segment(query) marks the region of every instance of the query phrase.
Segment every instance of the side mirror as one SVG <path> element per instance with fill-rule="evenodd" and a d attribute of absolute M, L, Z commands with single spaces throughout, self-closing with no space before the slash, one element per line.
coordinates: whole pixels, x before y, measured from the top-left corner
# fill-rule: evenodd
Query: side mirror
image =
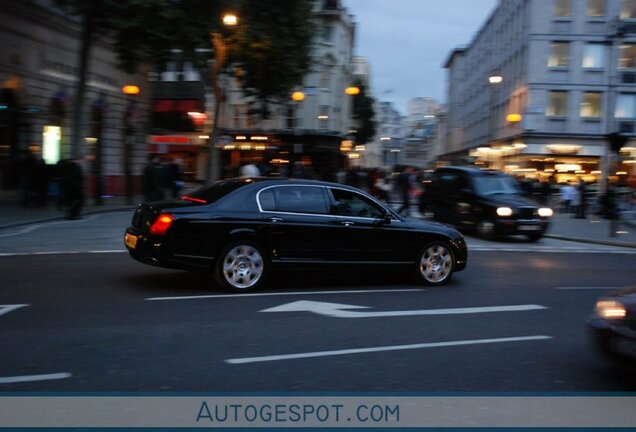
<path fill-rule="evenodd" d="M 388 224 L 386 225 L 391 224 L 392 220 L 391 216 L 388 212 L 384 212 L 380 216 L 379 215 L 377 220 L 379 225 Z"/>

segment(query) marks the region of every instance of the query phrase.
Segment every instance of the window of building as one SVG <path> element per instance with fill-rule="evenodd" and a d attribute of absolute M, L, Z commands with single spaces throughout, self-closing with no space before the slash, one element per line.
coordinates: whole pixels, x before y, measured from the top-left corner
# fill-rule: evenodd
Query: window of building
<path fill-rule="evenodd" d="M 606 0 L 588 0 L 587 15 L 589 17 L 601 17 L 605 16 L 606 12 Z"/>
<path fill-rule="evenodd" d="M 569 44 L 566 42 L 552 42 L 550 50 L 550 55 L 548 61 L 548 67 L 567 67 L 569 64 Z"/>
<path fill-rule="evenodd" d="M 602 93 L 598 92 L 584 92 L 583 95 L 580 106 L 580 117 L 585 118 L 600 118 L 602 115 Z"/>
<path fill-rule="evenodd" d="M 571 0 L 554 0 L 554 17 L 558 17 L 563 18 L 567 17 L 568 19 L 571 15 Z"/>
<path fill-rule="evenodd" d="M 298 120 L 296 116 L 297 112 L 296 107 L 293 105 L 289 105 L 286 110 L 286 127 L 289 129 L 293 129 L 297 127 L 298 125 Z"/>
<path fill-rule="evenodd" d="M 636 94 L 619 94 L 617 97 L 615 111 L 615 118 L 632 119 L 636 119 Z"/>
<path fill-rule="evenodd" d="M 324 88 L 328 88 L 330 87 L 332 71 L 332 66 L 330 65 L 324 65 L 321 72 L 320 77 L 320 87 Z"/>
<path fill-rule="evenodd" d="M 323 28 L 323 41 L 326 42 L 330 42 L 332 41 L 333 33 L 333 27 L 330 25 L 325 25 Z"/>
<path fill-rule="evenodd" d="M 636 0 L 622 0 L 622 4 L 620 16 L 621 19 L 636 19 Z"/>
<path fill-rule="evenodd" d="M 603 68 L 605 65 L 605 47 L 603 44 L 595 43 L 589 43 L 584 46 L 583 58 L 582 63 L 583 68 Z"/>
<path fill-rule="evenodd" d="M 548 103 L 546 111 L 546 116 L 555 117 L 565 117 L 567 114 L 567 91 L 550 91 L 548 97 Z"/>
<path fill-rule="evenodd" d="M 625 44 L 620 46 L 620 52 L 619 63 L 618 67 L 622 69 L 632 69 L 636 68 L 636 44 Z"/>
<path fill-rule="evenodd" d="M 201 79 L 199 72 L 195 69 L 193 63 L 191 62 L 184 62 L 183 71 L 183 79 L 184 81 L 195 82 L 202 80 Z"/>

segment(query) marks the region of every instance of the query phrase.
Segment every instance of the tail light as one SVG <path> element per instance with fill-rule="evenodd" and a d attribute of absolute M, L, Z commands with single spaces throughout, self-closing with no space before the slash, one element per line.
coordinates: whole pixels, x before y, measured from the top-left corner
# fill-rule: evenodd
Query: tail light
<path fill-rule="evenodd" d="M 150 228 L 150 233 L 154 235 L 164 235 L 170 227 L 174 220 L 174 216 L 169 214 L 161 214 L 154 222 Z"/>

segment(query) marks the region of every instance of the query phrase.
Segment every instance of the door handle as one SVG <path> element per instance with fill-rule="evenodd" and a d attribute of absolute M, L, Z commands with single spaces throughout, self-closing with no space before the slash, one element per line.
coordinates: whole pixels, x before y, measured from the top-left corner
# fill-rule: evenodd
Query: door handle
<path fill-rule="evenodd" d="M 354 223 L 355 222 L 346 220 L 341 222 L 344 226 L 348 227 L 354 225 Z"/>
<path fill-rule="evenodd" d="M 271 217 L 267 219 L 269 220 L 268 221 L 276 223 L 279 222 L 283 222 L 284 220 L 283 218 L 277 217 Z"/>

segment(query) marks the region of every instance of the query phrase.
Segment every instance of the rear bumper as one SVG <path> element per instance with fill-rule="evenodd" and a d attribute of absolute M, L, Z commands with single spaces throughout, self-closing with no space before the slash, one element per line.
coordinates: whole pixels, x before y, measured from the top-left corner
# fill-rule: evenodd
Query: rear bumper
<path fill-rule="evenodd" d="M 126 229 L 124 236 L 124 243 L 131 257 L 140 262 L 146 264 L 161 267 L 182 270 L 204 270 L 209 269 L 209 263 L 194 259 L 191 257 L 175 255 L 169 252 L 170 248 L 165 246 L 165 238 L 153 237 L 144 233 L 139 229 L 132 227 Z M 136 243 L 134 247 L 126 243 L 125 239 L 127 235 L 136 237 Z"/>

